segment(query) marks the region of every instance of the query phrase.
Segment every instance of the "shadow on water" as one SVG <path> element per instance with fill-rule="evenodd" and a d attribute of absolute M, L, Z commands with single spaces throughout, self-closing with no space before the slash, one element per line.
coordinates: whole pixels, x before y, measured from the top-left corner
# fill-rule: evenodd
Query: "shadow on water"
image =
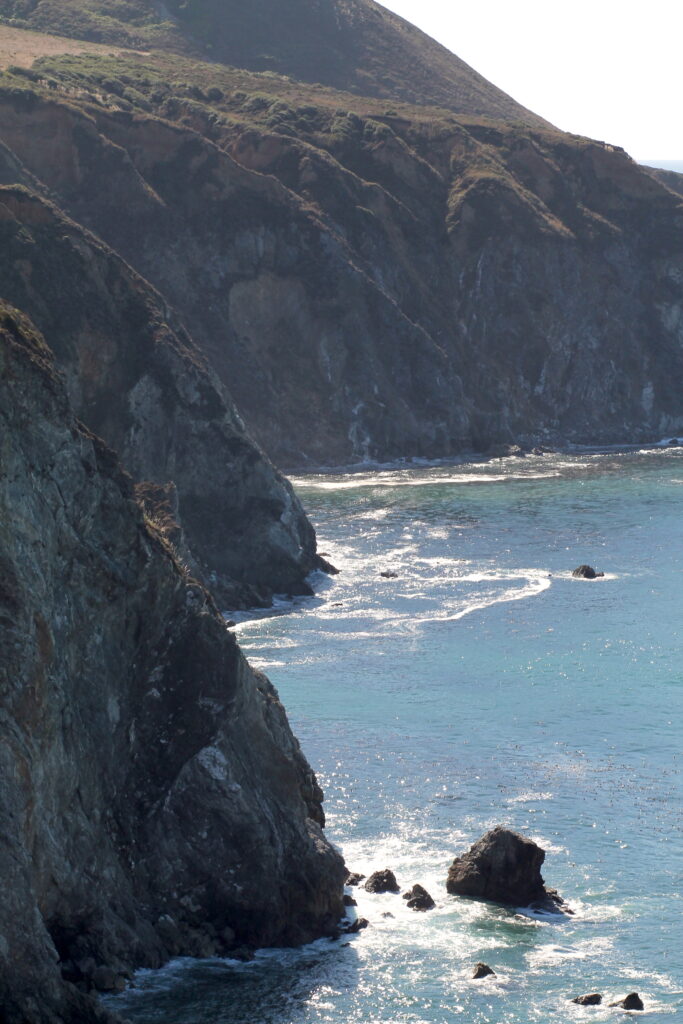
<path fill-rule="evenodd" d="M 287 1024 L 308 1019 L 307 1006 L 324 987 L 326 997 L 349 993 L 358 986 L 358 957 L 353 945 L 355 940 L 345 937 L 336 942 L 321 940 L 299 950 L 262 950 L 251 963 L 220 959 L 202 960 L 178 959 L 160 971 L 143 971 L 136 975 L 134 986 L 121 995 L 102 998 L 102 1002 L 109 1009 L 135 1024 L 274 1024 Z"/>

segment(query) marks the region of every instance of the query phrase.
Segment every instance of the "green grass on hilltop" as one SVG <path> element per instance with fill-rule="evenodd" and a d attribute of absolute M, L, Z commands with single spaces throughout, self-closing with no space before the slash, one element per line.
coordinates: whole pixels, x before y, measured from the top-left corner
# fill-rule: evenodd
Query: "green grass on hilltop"
<path fill-rule="evenodd" d="M 0 0 L 0 21 L 20 27 L 129 48 L 162 50 L 258 72 L 269 71 L 365 97 L 374 97 L 390 102 L 438 106 L 461 114 L 524 123 L 542 128 L 546 123 L 511 99 L 434 40 L 371 0 L 242 0 L 42 0 Z"/>

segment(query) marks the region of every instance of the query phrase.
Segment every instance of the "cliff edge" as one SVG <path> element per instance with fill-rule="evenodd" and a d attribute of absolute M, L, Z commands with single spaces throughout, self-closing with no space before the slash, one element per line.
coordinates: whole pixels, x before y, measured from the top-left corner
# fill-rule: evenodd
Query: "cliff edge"
<path fill-rule="evenodd" d="M 249 667 L 206 591 L 182 570 L 163 536 L 144 517 L 115 455 L 73 417 L 63 380 L 43 339 L 24 316 L 3 305 L 0 309 L 0 715 L 4 737 L 0 750 L 0 869 L 4 893 L 0 906 L 0 1000 L 6 1024 L 76 1024 L 105 1019 L 86 990 L 119 985 L 136 966 L 157 966 L 170 956 L 223 954 L 239 945 L 298 944 L 332 932 L 342 914 L 343 862 L 322 835 L 321 791 L 291 732 L 276 692 L 267 680 Z"/>

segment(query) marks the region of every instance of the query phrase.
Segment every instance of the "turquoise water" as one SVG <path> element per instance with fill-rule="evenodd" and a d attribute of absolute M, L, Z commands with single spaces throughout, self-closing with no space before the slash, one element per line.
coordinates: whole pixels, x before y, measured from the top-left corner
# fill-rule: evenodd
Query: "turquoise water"
<path fill-rule="evenodd" d="M 569 997 L 598 990 L 610 1000 L 639 990 L 650 1022 L 683 1019 L 681 708 L 683 701 L 683 450 L 565 455 L 298 479 L 297 488 L 318 530 L 321 547 L 343 571 L 334 580 L 320 579 L 318 597 L 237 626 L 240 640 L 253 662 L 266 670 L 279 690 L 296 731 L 325 788 L 329 838 L 341 846 L 352 871 L 392 867 L 403 887 L 425 884 L 438 903 L 427 915 L 409 911 L 400 897 L 353 891 L 371 927 L 349 940 L 317 942 L 304 950 L 261 952 L 253 963 L 177 961 L 162 971 L 139 974 L 136 988 L 109 1003 L 137 1024 L 349 1024 L 355 1022 L 522 1024 L 622 1018 L 624 1011 L 573 1006 Z M 544 875 L 577 912 L 573 918 L 544 918 L 446 895 L 444 884 L 449 862 L 498 822 L 529 834 L 547 850 Z M 585 561 L 607 572 L 601 581 L 572 580 L 571 569 Z M 480 959 L 495 967 L 497 978 L 471 982 L 471 966 Z"/>

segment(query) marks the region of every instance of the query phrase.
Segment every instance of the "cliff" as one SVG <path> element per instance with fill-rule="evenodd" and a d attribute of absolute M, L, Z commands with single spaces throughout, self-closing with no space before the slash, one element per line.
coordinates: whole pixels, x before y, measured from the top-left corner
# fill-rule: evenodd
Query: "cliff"
<path fill-rule="evenodd" d="M 315 536 L 291 488 L 248 437 L 227 393 L 185 330 L 179 326 L 164 300 L 106 246 L 62 215 L 55 206 L 24 186 L 0 186 L 0 280 L 4 298 L 27 312 L 50 339 L 52 350 L 65 374 L 70 399 L 78 417 L 115 450 L 136 480 L 157 486 L 144 488 L 149 516 L 159 515 L 154 497 L 159 487 L 171 490 L 166 522 L 180 555 L 211 588 L 223 608 L 268 603 L 273 592 L 307 593 L 306 575 L 317 566 Z M 0 153 L 0 173 L 35 186 L 35 181 Z"/>
<path fill-rule="evenodd" d="M 85 1022 L 105 1019 L 85 991 L 117 987 L 135 966 L 157 966 L 170 956 L 223 954 L 239 945 L 296 944 L 333 931 L 342 912 L 343 862 L 322 837 L 321 791 L 292 734 L 275 690 L 263 676 L 250 669 L 205 590 L 187 575 L 160 533 L 135 504 L 132 482 L 109 449 L 74 418 L 63 381 L 42 338 L 22 315 L 4 306 L 0 310 L 0 710 L 4 740 L 0 748 L 0 869 L 4 892 L 0 905 L 0 1004 L 6 1024 Z"/>
<path fill-rule="evenodd" d="M 683 213 L 680 195 L 616 148 L 554 131 L 507 126 L 410 106 L 388 111 L 380 102 L 166 56 L 104 62 L 85 57 L 41 61 L 31 93 L 27 102 L 10 89 L 0 92 L 0 130 L 15 156 L 74 217 L 111 245 L 168 299 L 233 397 L 250 432 L 278 465 L 289 467 L 417 456 L 440 457 L 511 441 L 607 443 L 651 439 L 681 430 Z M 192 75 L 194 84 L 169 83 L 171 72 Z M 27 130 L 25 102 L 31 103 L 31 130 Z"/>

